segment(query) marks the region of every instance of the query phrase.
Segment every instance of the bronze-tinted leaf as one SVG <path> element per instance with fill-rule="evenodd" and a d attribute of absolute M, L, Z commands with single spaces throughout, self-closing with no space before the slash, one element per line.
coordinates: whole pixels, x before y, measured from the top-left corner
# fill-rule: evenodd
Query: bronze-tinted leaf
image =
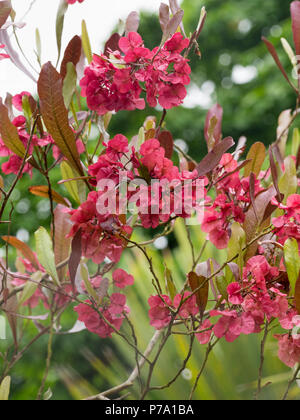
<path fill-rule="evenodd" d="M 25 148 L 21 140 L 20 140 L 17 128 L 13 125 L 9 118 L 8 114 L 8 110 L 5 106 L 0 99 L 0 131 L 1 137 L 6 147 L 18 156 L 23 158 L 26 152 Z"/>
<path fill-rule="evenodd" d="M 296 55 L 299 63 L 300 47 L 300 3 L 299 1 L 295 1 L 291 3 L 290 8 L 291 9 L 292 25 L 293 35 L 296 53 Z"/>
<path fill-rule="evenodd" d="M 174 142 L 173 137 L 170 131 L 163 131 L 159 134 L 158 139 L 162 147 L 164 148 L 165 152 L 165 157 L 169 159 L 171 159 L 173 154 L 174 148 Z"/>
<path fill-rule="evenodd" d="M 49 133 L 60 150 L 62 154 L 66 157 L 72 166 L 80 175 L 84 175 L 80 160 L 79 154 L 76 145 L 76 140 L 75 135 L 69 125 L 68 112 L 65 106 L 62 91 L 62 78 L 49 61 L 42 68 L 38 83 L 38 91 L 40 99 L 40 106 L 43 119 Z"/>
<path fill-rule="evenodd" d="M 76 66 L 80 60 L 82 47 L 82 42 L 80 36 L 76 36 L 71 39 L 65 51 L 63 60 L 61 64 L 60 73 L 63 80 L 66 76 L 67 72 L 67 64 L 71 62 L 74 66 L 75 68 Z"/>
<path fill-rule="evenodd" d="M 72 241 L 71 249 L 71 253 L 69 261 L 69 267 L 70 279 L 73 286 L 74 287 L 75 287 L 75 283 L 77 271 L 81 260 L 82 252 L 81 231 L 82 230 L 79 230 L 74 237 Z"/>
<path fill-rule="evenodd" d="M 9 0 L 5 0 L 0 2 L 0 28 L 4 25 L 10 14 L 12 9 L 11 1 Z"/>
<path fill-rule="evenodd" d="M 199 164 L 197 167 L 198 175 L 202 176 L 206 175 L 214 169 L 216 168 L 216 167 L 220 162 L 224 153 L 226 152 L 235 144 L 233 139 L 231 137 L 227 137 L 214 147 L 214 149 L 210 152 L 206 156 Z"/>
<path fill-rule="evenodd" d="M 264 37 L 262 37 L 263 42 L 265 43 L 269 51 L 278 67 L 282 73 L 284 77 L 295 92 L 298 94 L 297 88 L 293 85 L 288 76 L 280 60 L 273 44 Z"/>
<path fill-rule="evenodd" d="M 199 308 L 201 317 L 203 317 L 208 301 L 209 293 L 209 283 L 205 277 L 203 276 L 199 276 L 194 272 L 190 272 L 188 275 L 189 283 L 191 288 L 193 292 L 199 289 L 196 293 L 196 296 L 197 304 Z"/>
<path fill-rule="evenodd" d="M 34 195 L 39 196 L 45 198 L 50 198 L 49 187 L 47 186 L 34 186 L 29 188 L 29 192 Z M 52 200 L 67 207 L 70 207 L 70 204 L 66 201 L 67 200 L 58 193 L 52 189 L 51 194 L 52 196 Z"/>
<path fill-rule="evenodd" d="M 112 34 L 108 41 L 107 41 L 105 45 L 104 53 L 108 58 L 109 56 L 109 52 L 110 50 L 113 51 L 119 50 L 119 43 L 121 36 L 117 33 L 113 33 L 115 34 Z"/>
<path fill-rule="evenodd" d="M 11 236 L 2 236 L 2 239 L 9 244 L 21 252 L 26 259 L 30 261 L 33 266 L 38 270 L 39 270 L 39 265 L 36 257 L 32 250 L 30 249 L 28 245 L 24 243 L 15 237 Z"/>

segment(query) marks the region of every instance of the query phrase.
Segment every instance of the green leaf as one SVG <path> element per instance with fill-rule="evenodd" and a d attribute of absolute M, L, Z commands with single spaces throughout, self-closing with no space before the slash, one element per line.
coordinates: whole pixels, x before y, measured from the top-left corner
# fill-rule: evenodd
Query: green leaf
<path fill-rule="evenodd" d="M 242 274 L 244 263 L 244 254 L 243 249 L 246 244 L 246 234 L 244 230 L 239 223 L 236 222 L 232 224 L 231 229 L 232 234 L 228 244 L 228 260 L 231 260 L 236 254 L 239 257 L 235 261 L 239 267 L 240 271 L 240 274 Z M 228 266 L 226 268 L 226 279 L 232 278 L 232 272 Z M 231 281 L 228 282 L 231 283 Z"/>
<path fill-rule="evenodd" d="M 299 129 L 295 128 L 293 131 L 292 148 L 292 156 L 297 156 L 300 145 L 300 134 Z"/>
<path fill-rule="evenodd" d="M 219 291 L 223 299 L 228 299 L 228 294 L 227 289 L 228 285 L 233 281 L 229 281 L 231 282 L 229 284 L 228 282 L 225 277 L 218 277 L 216 280 L 216 284 Z"/>
<path fill-rule="evenodd" d="M 71 240 L 68 236 L 72 227 L 72 223 L 70 219 L 70 215 L 64 211 L 65 207 L 59 204 L 54 211 L 55 238 L 55 249 L 54 247 L 55 255 L 55 262 L 56 266 L 65 261 L 69 258 L 71 250 Z M 66 264 L 66 266 L 57 270 L 60 281 L 62 283 L 64 283 L 68 268 Z"/>
<path fill-rule="evenodd" d="M 298 277 L 295 288 L 295 305 L 299 315 L 300 315 L 300 277 Z"/>
<path fill-rule="evenodd" d="M 171 299 L 173 301 L 177 293 L 176 287 L 173 280 L 171 271 L 165 265 L 165 277 L 166 291 L 168 295 Z"/>
<path fill-rule="evenodd" d="M 55 264 L 55 259 L 53 250 L 52 243 L 50 236 L 45 228 L 41 227 L 35 232 L 36 248 L 37 255 L 40 263 L 51 277 L 56 285 L 60 287 L 60 284 Z"/>
<path fill-rule="evenodd" d="M 72 198 L 79 204 L 81 203 L 80 201 L 78 187 L 77 181 L 69 181 L 64 183 L 65 186 Z M 75 175 L 73 170 L 70 165 L 66 162 L 65 161 L 61 164 L 60 168 L 62 176 L 62 179 L 66 180 L 76 178 L 76 175 Z"/>
<path fill-rule="evenodd" d="M 0 401 L 8 401 L 9 397 L 11 382 L 11 377 L 7 376 L 8 377 L 5 377 L 0 386 Z"/>
<path fill-rule="evenodd" d="M 4 316 L 0 316 L 0 340 L 6 340 L 6 320 Z"/>
<path fill-rule="evenodd" d="M 63 84 L 63 92 L 64 102 L 67 109 L 70 105 L 74 94 L 76 89 L 77 81 L 77 73 L 73 63 L 69 62 L 66 66 L 67 67 L 67 71 Z"/>
<path fill-rule="evenodd" d="M 89 272 L 87 267 L 86 264 L 82 263 L 80 263 L 80 267 L 79 265 L 77 276 L 78 274 L 83 281 L 88 294 L 91 297 L 97 302 L 99 302 L 99 297 L 96 292 L 91 283 L 89 277 Z"/>
<path fill-rule="evenodd" d="M 286 204 L 289 196 L 296 193 L 297 191 L 298 185 L 297 174 L 296 165 L 292 157 L 290 156 L 284 160 L 285 171 L 280 180 L 278 186 L 279 184 L 279 189 L 282 194 L 284 194 L 284 204 Z"/>
<path fill-rule="evenodd" d="M 256 176 L 257 178 L 260 173 L 261 169 L 266 157 L 266 149 L 263 143 L 259 142 L 253 144 L 247 156 L 247 160 L 252 160 L 247 165 L 244 170 L 244 176 L 246 177 L 250 176 L 251 172 L 253 172 Z"/>
<path fill-rule="evenodd" d="M 36 43 L 36 54 L 38 62 L 40 65 L 41 67 L 41 62 L 42 62 L 41 58 L 42 52 L 42 48 L 40 34 L 39 29 L 37 28 L 35 33 Z"/>
<path fill-rule="evenodd" d="M 89 37 L 85 20 L 83 20 L 82 23 L 82 44 L 84 52 L 89 64 L 92 62 L 93 58 L 93 56 L 90 41 Z"/>
<path fill-rule="evenodd" d="M 64 24 L 65 15 L 67 11 L 68 7 L 68 3 L 64 0 L 60 0 L 60 3 L 58 9 L 56 20 L 56 36 L 58 52 L 58 57 L 57 62 L 58 64 L 61 55 L 62 35 Z"/>
<path fill-rule="evenodd" d="M 284 259 L 290 284 L 290 293 L 293 297 L 295 294 L 296 284 L 299 277 L 300 270 L 300 266 L 299 249 L 297 241 L 295 238 L 290 238 L 285 242 L 284 247 Z"/>
<path fill-rule="evenodd" d="M 36 291 L 38 287 L 38 283 L 40 283 L 43 277 L 43 273 L 39 271 L 35 273 L 31 276 L 31 277 L 34 282 L 28 281 L 25 286 L 19 300 L 19 307 L 23 305 L 26 302 L 33 296 Z"/>

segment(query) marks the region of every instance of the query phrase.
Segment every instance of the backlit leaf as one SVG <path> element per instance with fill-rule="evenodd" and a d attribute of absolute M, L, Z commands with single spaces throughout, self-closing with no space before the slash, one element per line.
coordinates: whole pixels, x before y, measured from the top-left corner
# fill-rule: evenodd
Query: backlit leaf
<path fill-rule="evenodd" d="M 60 284 L 56 268 L 54 255 L 51 238 L 45 228 L 41 227 L 35 232 L 36 250 L 38 258 L 40 263 L 52 279 L 54 283 L 58 286 L 60 286 Z"/>
<path fill-rule="evenodd" d="M 284 245 L 284 260 L 290 284 L 290 295 L 293 296 L 295 295 L 296 284 L 298 280 L 300 271 L 300 264 L 299 249 L 297 241 L 295 238 L 289 238 Z"/>
<path fill-rule="evenodd" d="M 4 378 L 0 386 L 0 401 L 8 401 L 9 397 L 11 381 L 11 378 L 8 376 Z"/>
<path fill-rule="evenodd" d="M 244 177 L 249 177 L 251 172 L 255 174 L 257 178 L 258 177 L 260 173 L 261 169 L 266 157 L 266 149 L 263 143 L 259 142 L 253 144 L 247 156 L 247 159 L 251 160 L 251 162 L 249 162 L 245 168 L 244 173 Z"/>
<path fill-rule="evenodd" d="M 34 186 L 29 188 L 29 192 L 34 195 L 50 199 L 49 187 L 47 186 Z M 53 190 L 51 190 L 51 192 L 52 200 L 67 207 L 70 207 L 70 205 L 60 194 Z"/>

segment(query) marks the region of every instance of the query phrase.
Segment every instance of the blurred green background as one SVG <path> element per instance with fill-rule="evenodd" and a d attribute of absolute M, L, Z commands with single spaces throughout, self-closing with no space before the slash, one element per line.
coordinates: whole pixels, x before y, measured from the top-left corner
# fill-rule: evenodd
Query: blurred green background
<path fill-rule="evenodd" d="M 188 34 L 197 26 L 202 5 L 206 6 L 208 13 L 206 24 L 200 39 L 201 60 L 195 56 L 191 61 L 193 73 L 191 90 L 186 106 L 168 112 L 167 127 L 188 153 L 198 160 L 207 153 L 203 132 L 207 109 L 218 101 L 224 109 L 223 134 L 233 136 L 236 141 L 243 135 L 247 136 L 250 145 L 257 140 L 268 144 L 276 139 L 277 118 L 282 110 L 294 107 L 295 99 L 294 94 L 281 75 L 261 40 L 262 35 L 268 37 L 277 47 L 279 55 L 291 75 L 292 67 L 280 44 L 280 36 L 292 43 L 289 9 L 289 2 L 252 0 L 208 0 L 204 2 L 196 0 L 184 0 L 182 6 L 185 11 L 184 23 Z M 79 399 L 118 384 L 129 375 L 135 363 L 132 353 L 117 336 L 112 340 L 102 340 L 87 332 L 78 334 L 55 337 L 53 363 L 48 382 L 55 399 Z M 259 364 L 260 337 L 243 337 L 234 344 L 221 343 L 216 349 L 195 395 L 197 399 L 247 399 L 253 397 Z M 41 225 L 49 228 L 49 201 L 28 195 L 28 186 L 46 183 L 37 176 L 31 179 L 26 175 L 18 185 L 13 197 L 15 211 L 10 233 L 32 244 L 32 234 Z M 145 348 L 154 330 L 148 326 L 147 299 L 153 291 L 143 256 L 138 251 L 124 254 L 121 266 L 128 269 L 136 278 L 136 284 L 129 294 L 132 321 L 137 329 L 140 348 Z M 12 399 L 34 399 L 43 374 L 46 351 L 46 340 L 41 339 L 12 371 L 13 388 Z M 182 285 L 190 268 L 191 259 L 182 224 L 178 221 L 170 249 L 159 250 L 152 245 L 151 250 L 154 261 L 163 274 L 162 257 L 172 271 L 177 284 Z M 283 393 L 291 372 L 276 358 L 277 344 L 272 341 L 268 344 L 264 377 L 274 383 L 264 390 L 262 396 L 267 399 L 279 399 Z M 180 367 L 188 346 L 188 341 L 180 336 L 171 339 L 163 355 L 153 380 L 154 385 L 164 385 Z M 203 358 L 203 350 L 197 343 L 187 369 L 171 389 L 149 394 L 150 399 L 185 399 L 188 395 Z M 129 137 L 136 134 L 148 114 L 160 116 L 160 112 L 147 109 L 143 112 L 121 112 L 113 118 L 109 129 L 111 136 L 121 132 Z M 142 14 L 140 31 L 147 46 L 152 47 L 160 43 L 161 32 L 157 16 Z M 71 328 L 77 317 L 71 309 L 63 318 L 65 329 Z M 202 260 L 213 256 L 221 261 L 224 255 L 209 246 Z M 195 227 L 193 231 L 193 238 L 199 250 L 204 239 L 199 229 Z M 294 387 L 290 398 L 299 398 L 299 388 Z M 55 183 L 61 177 L 58 170 L 51 175 Z M 64 186 L 54 186 L 57 191 L 67 196 Z M 7 234 L 7 228 L 0 224 L 1 235 Z M 5 350 L 6 342 L 0 341 L 0 351 Z M 33 328 L 24 341 L 35 332 Z M 133 390 L 132 399 L 136 396 L 137 390 Z M 7 177 L 8 185 L 12 178 Z M 137 237 L 139 241 L 147 238 Z"/>

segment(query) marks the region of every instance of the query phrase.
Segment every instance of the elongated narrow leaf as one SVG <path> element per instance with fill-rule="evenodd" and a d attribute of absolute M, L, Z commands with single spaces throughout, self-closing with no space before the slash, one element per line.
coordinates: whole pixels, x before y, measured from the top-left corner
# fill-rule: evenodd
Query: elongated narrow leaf
<path fill-rule="evenodd" d="M 16 67 L 26 75 L 35 83 L 36 83 L 36 79 L 35 78 L 22 62 L 19 56 L 19 55 L 14 48 L 11 42 L 10 36 L 7 29 L 1 29 L 0 32 L 0 44 L 4 44 L 6 53 L 9 55 L 12 62 Z"/>
<path fill-rule="evenodd" d="M 50 198 L 49 186 L 34 186 L 29 188 L 29 192 L 34 195 L 46 198 Z M 67 207 L 71 206 L 70 205 L 60 194 L 53 190 L 51 190 L 51 192 L 52 200 Z"/>
<path fill-rule="evenodd" d="M 48 233 L 45 228 L 41 227 L 35 232 L 36 250 L 39 261 L 46 271 L 51 277 L 54 283 L 58 286 L 60 286 L 60 284 L 55 264 L 55 259 L 51 239 Z"/>
<path fill-rule="evenodd" d="M 58 58 L 57 63 L 59 60 L 61 55 L 62 37 L 63 30 L 65 17 L 68 7 L 68 3 L 64 0 L 60 0 L 60 2 L 57 13 L 56 20 L 56 35 L 58 54 Z"/>
<path fill-rule="evenodd" d="M 289 238 L 284 245 L 284 259 L 290 284 L 290 295 L 293 296 L 295 295 L 296 284 L 298 280 L 300 271 L 300 264 L 299 249 L 298 245 L 297 240 L 293 238 Z"/>
<path fill-rule="evenodd" d="M 296 165 L 292 157 L 290 156 L 284 160 L 284 164 L 285 170 L 280 180 L 279 181 L 279 189 L 282 194 L 284 194 L 284 204 L 288 203 L 287 202 L 288 197 L 293 194 L 296 194 L 298 187 L 298 183 Z"/>
<path fill-rule="evenodd" d="M 78 151 L 76 145 L 76 140 L 75 135 L 69 125 L 68 113 L 64 103 L 62 91 L 62 80 L 59 74 L 49 61 L 42 68 L 38 83 L 38 91 L 40 99 L 40 106 L 43 119 L 48 131 L 54 140 L 61 152 L 68 160 L 72 166 L 80 175 L 84 175 L 82 168 Z"/>
<path fill-rule="evenodd" d="M 170 13 L 169 6 L 164 3 L 161 3 L 159 11 L 159 18 L 161 27 L 163 32 L 165 32 L 166 29 L 170 19 Z"/>
<path fill-rule="evenodd" d="M 93 59 L 92 50 L 89 37 L 85 20 L 83 20 L 82 23 L 82 42 L 83 50 L 87 59 L 89 64 L 91 63 Z"/>
<path fill-rule="evenodd" d="M 41 65 L 42 59 L 41 61 L 42 50 L 41 39 L 39 29 L 37 28 L 35 33 L 36 45 L 36 54 L 38 63 Z"/>
<path fill-rule="evenodd" d="M 299 315 L 300 315 L 300 277 L 299 275 L 297 282 L 296 281 L 295 294 L 295 305 Z"/>
<path fill-rule="evenodd" d="M 297 74 L 297 60 L 295 56 L 295 53 L 292 48 L 288 42 L 285 38 L 281 38 L 281 43 L 284 49 L 290 60 L 292 65 L 293 65 L 296 76 Z"/>
<path fill-rule="evenodd" d="M 54 250 L 55 256 L 55 262 L 56 266 L 63 262 L 67 260 L 70 255 L 71 249 L 71 238 L 68 238 L 72 225 L 70 218 L 70 215 L 64 212 L 65 207 L 62 205 L 58 205 L 54 212 L 55 236 L 55 246 Z M 66 266 L 62 268 L 57 270 L 60 281 L 62 283 L 64 283 L 68 265 L 66 263 Z"/>
<path fill-rule="evenodd" d="M 173 36 L 179 27 L 182 22 L 183 16 L 184 16 L 184 12 L 183 10 L 179 10 L 168 23 L 166 26 L 163 37 L 162 41 L 163 45 L 169 38 Z"/>
<path fill-rule="evenodd" d="M 74 237 L 72 241 L 71 249 L 71 253 L 69 261 L 69 267 L 70 279 L 73 286 L 74 287 L 75 287 L 75 283 L 77 271 L 81 260 L 82 252 L 81 230 L 79 230 Z"/>
<path fill-rule="evenodd" d="M 67 64 L 72 63 L 75 68 L 80 59 L 82 50 L 82 45 L 81 38 L 78 36 L 74 36 L 69 43 L 65 51 L 63 59 L 61 64 L 60 73 L 63 79 L 66 77 L 67 73 Z"/>
<path fill-rule="evenodd" d="M 269 204 L 272 198 L 276 196 L 276 189 L 272 186 L 267 190 L 261 193 L 256 197 L 255 202 L 255 209 L 251 205 L 248 211 L 247 211 L 243 228 L 246 234 L 247 244 L 254 239 L 256 235 L 256 233 L 260 231 L 261 225 L 264 220 L 265 214 Z M 255 255 L 258 246 L 257 241 L 248 248 L 246 255 L 246 261 L 250 258 Z"/>
<path fill-rule="evenodd" d="M 251 172 L 255 174 L 257 178 L 258 177 L 260 173 L 261 169 L 266 157 L 266 149 L 263 143 L 259 142 L 253 144 L 247 156 L 247 159 L 251 160 L 245 168 L 244 172 L 244 176 L 246 177 L 250 176 Z"/>
<path fill-rule="evenodd" d="M 292 89 L 298 93 L 297 88 L 293 85 L 288 76 L 280 60 L 273 44 L 264 37 L 262 37 L 263 42 L 265 43 L 268 49 L 274 60 L 284 77 L 292 88 Z"/>
<path fill-rule="evenodd" d="M 79 204 L 80 204 L 78 185 L 77 181 L 69 181 L 64 183 L 65 186 L 72 198 L 73 199 Z M 66 162 L 62 162 L 60 169 L 61 169 L 62 178 L 66 180 L 75 178 L 75 175 L 73 170 L 70 165 Z"/>
<path fill-rule="evenodd" d="M 217 167 L 216 166 L 220 163 L 220 162 L 224 153 L 227 151 L 235 144 L 233 139 L 231 137 L 227 137 L 214 147 L 214 149 L 210 152 L 208 154 L 199 164 L 196 169 L 197 169 L 199 176 L 202 176 L 207 174 Z"/>
<path fill-rule="evenodd" d="M 0 316 L 0 340 L 6 340 L 6 318 L 4 316 Z"/>
<path fill-rule="evenodd" d="M 19 306 L 21 306 L 29 300 L 34 294 L 38 288 L 40 282 L 41 282 L 43 276 L 43 272 L 38 271 L 32 275 L 32 282 L 29 280 L 26 284 L 20 297 L 19 302 Z"/>
<path fill-rule="evenodd" d="M 24 146 L 19 137 L 18 131 L 16 127 L 12 123 L 9 118 L 8 114 L 8 110 L 5 105 L 4 106 L 0 100 L 0 134 L 3 141 L 6 147 L 10 150 L 17 155 L 22 158 L 24 157 L 26 151 Z"/>
<path fill-rule="evenodd" d="M 165 265 L 165 274 L 164 272 L 165 278 L 165 283 L 167 295 L 169 296 L 172 301 L 173 301 L 177 293 L 177 290 L 173 280 L 171 271 Z"/>
<path fill-rule="evenodd" d="M 26 259 L 38 270 L 39 268 L 38 262 L 35 255 L 28 245 L 21 241 L 15 237 L 11 236 L 2 236 L 2 239 L 9 244 L 21 252 Z"/>
<path fill-rule="evenodd" d="M 11 12 L 12 8 L 11 1 L 9 0 L 5 0 L 0 2 L 0 28 L 4 25 L 8 18 Z"/>
<path fill-rule="evenodd" d="M 295 46 L 296 54 L 298 57 L 300 54 L 300 3 L 299 1 L 295 1 L 291 3 L 290 7 L 291 11 L 292 23 L 293 37 Z"/>
<path fill-rule="evenodd" d="M 246 244 L 246 234 L 245 232 L 239 223 L 235 222 L 234 222 L 231 227 L 231 237 L 229 241 L 228 248 L 228 260 L 230 260 L 238 254 L 238 258 L 234 261 L 238 266 L 240 271 L 240 275 L 242 274 L 243 270 L 243 261 L 244 263 L 243 254 L 243 248 Z M 227 280 L 227 275 L 226 278 Z"/>
<path fill-rule="evenodd" d="M 198 292 L 196 292 L 196 296 L 197 304 L 199 308 L 201 317 L 202 317 L 205 311 L 208 302 L 209 292 L 209 283 L 204 276 L 198 276 L 195 272 L 191 272 L 188 276 L 190 286 L 193 292 L 199 288 L 200 288 Z"/>
<path fill-rule="evenodd" d="M 0 401 L 8 401 L 9 397 L 11 381 L 11 378 L 8 376 L 4 378 L 0 386 Z"/>
<path fill-rule="evenodd" d="M 0 201 L 2 198 L 2 192 L 1 190 L 4 190 L 4 182 L 2 177 L 0 174 L 0 189 L 1 187 L 0 191 Z"/>
<path fill-rule="evenodd" d="M 77 82 L 77 75 L 76 70 L 73 64 L 74 63 L 69 62 L 67 65 L 67 73 L 64 79 L 63 86 L 63 94 L 64 102 L 67 109 L 70 105 L 72 101 L 73 96 L 76 90 Z"/>

